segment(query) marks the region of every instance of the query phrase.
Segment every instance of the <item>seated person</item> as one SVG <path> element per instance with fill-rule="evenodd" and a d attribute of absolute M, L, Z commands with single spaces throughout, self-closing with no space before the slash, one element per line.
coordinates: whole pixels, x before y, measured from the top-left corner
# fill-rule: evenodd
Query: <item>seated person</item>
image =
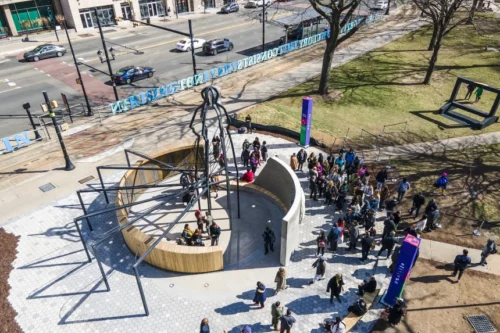
<path fill-rule="evenodd" d="M 365 314 L 367 311 L 367 307 L 366 302 L 362 299 L 364 298 L 359 298 L 359 300 L 355 302 L 355 303 L 348 307 L 348 311 L 351 312 L 357 316 L 361 316 Z"/>
<path fill-rule="evenodd" d="M 192 241 L 193 245 L 198 246 L 204 246 L 204 244 L 202 240 L 202 233 L 200 229 L 196 229 L 192 237 Z"/>
<path fill-rule="evenodd" d="M 369 281 L 365 281 L 358 286 L 358 295 L 363 296 L 365 292 L 371 293 L 375 291 L 377 286 L 377 282 L 375 278 L 376 277 L 372 275 Z"/>
<path fill-rule="evenodd" d="M 326 332 L 333 333 L 345 333 L 346 326 L 344 322 L 342 321 L 340 317 L 336 317 L 335 321 L 330 321 L 325 323 L 324 326 Z"/>
<path fill-rule="evenodd" d="M 187 244 L 184 238 L 182 237 L 178 239 L 177 244 L 180 245 L 187 245 Z"/>
<path fill-rule="evenodd" d="M 247 166 L 247 172 L 239 179 L 241 180 L 250 183 L 254 181 L 254 172 L 252 172 L 251 168 L 248 168 Z"/>
<path fill-rule="evenodd" d="M 188 224 L 185 224 L 183 231 L 181 235 L 181 236 L 185 241 L 187 244 L 188 245 L 192 245 L 193 232 L 191 228 L 190 228 Z"/>

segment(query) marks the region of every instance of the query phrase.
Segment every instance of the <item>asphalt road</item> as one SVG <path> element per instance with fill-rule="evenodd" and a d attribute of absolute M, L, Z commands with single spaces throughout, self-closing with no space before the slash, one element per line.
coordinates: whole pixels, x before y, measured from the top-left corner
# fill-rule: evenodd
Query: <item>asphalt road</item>
<path fill-rule="evenodd" d="M 22 107 L 23 103 L 30 102 L 32 113 L 41 114 L 40 105 L 43 101 L 42 91 L 47 91 L 51 99 L 57 99 L 62 106 L 61 93 L 65 93 L 71 105 L 85 102 L 74 81 L 75 70 L 69 48 L 65 43 L 59 43 L 67 48 L 68 53 L 62 57 L 33 63 L 19 62 L 15 56 L 0 63 L 0 96 L 2 103 L 0 110 L 0 138 L 29 129 L 29 122 Z M 184 37 L 165 30 L 142 26 L 132 30 L 123 31 L 118 26 L 105 33 L 108 50 L 112 45 L 117 53 L 116 60 L 111 62 L 113 73 L 123 67 L 131 65 L 155 67 L 155 77 L 134 82 L 130 85 L 117 86 L 120 99 L 176 80 L 185 78 L 193 74 L 191 54 L 187 52 L 176 52 L 175 47 L 176 42 Z M 208 40 L 214 38 L 228 38 L 234 43 L 234 49 L 230 52 L 226 52 L 213 56 L 203 54 L 200 49 L 196 50 L 196 68 L 200 71 L 212 68 L 229 61 L 241 59 L 261 51 L 262 39 L 262 24 L 257 20 L 262 9 L 241 9 L 239 13 L 223 14 L 211 14 L 193 19 L 193 30 L 196 37 Z M 94 36 L 73 41 L 73 46 L 80 65 L 80 69 L 84 75 L 84 80 L 92 105 L 104 105 L 106 101 L 93 98 L 92 91 L 99 91 L 114 100 L 106 63 L 100 63 L 95 52 L 103 47 L 97 30 L 88 32 Z M 289 15 L 291 11 L 300 12 L 308 6 L 307 0 L 299 0 L 292 2 L 275 4 L 267 10 L 269 22 L 274 18 Z M 280 37 L 285 35 L 283 30 L 280 26 L 266 23 L 266 48 L 272 48 L 278 45 Z M 166 27 L 188 33 L 188 22 L 172 22 L 165 25 Z M 153 21 L 154 24 L 163 25 L 162 21 Z"/>

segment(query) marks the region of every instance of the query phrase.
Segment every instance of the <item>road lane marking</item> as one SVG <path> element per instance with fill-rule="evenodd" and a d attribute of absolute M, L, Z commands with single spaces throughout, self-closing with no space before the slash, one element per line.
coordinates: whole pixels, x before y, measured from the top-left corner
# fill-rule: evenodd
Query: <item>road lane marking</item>
<path fill-rule="evenodd" d="M 46 75 L 49 77 L 51 77 L 51 75 L 49 74 Z"/>
<path fill-rule="evenodd" d="M 44 73 L 44 71 L 42 70 L 39 71 L 42 73 Z"/>
<path fill-rule="evenodd" d="M 3 91 L 0 92 L 0 94 L 2 94 L 6 92 L 12 91 L 18 89 L 22 88 L 18 86 L 17 86 L 15 87 L 14 88 Z"/>
<path fill-rule="evenodd" d="M 12 82 L 8 82 L 8 85 L 12 87 L 17 85 L 15 84 L 17 83 Z"/>

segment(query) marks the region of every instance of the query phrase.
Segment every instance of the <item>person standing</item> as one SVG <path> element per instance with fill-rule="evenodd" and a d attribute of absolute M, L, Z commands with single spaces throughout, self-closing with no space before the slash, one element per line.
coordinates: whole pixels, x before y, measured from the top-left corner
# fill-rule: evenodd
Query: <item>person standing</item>
<path fill-rule="evenodd" d="M 211 246 L 213 246 L 218 245 L 219 241 L 220 233 L 221 235 L 221 230 L 219 226 L 217 225 L 215 221 L 213 221 L 211 226 L 210 227 Z"/>
<path fill-rule="evenodd" d="M 363 261 L 367 260 L 369 253 L 373 246 L 374 242 L 374 238 L 370 236 L 371 235 L 367 232 L 361 240 L 362 252 L 362 256 L 360 260 Z"/>
<path fill-rule="evenodd" d="M 265 294 L 266 288 L 264 284 L 263 284 L 259 281 L 258 283 L 257 281 L 257 286 L 253 300 L 253 301 L 255 305 L 259 304 L 260 305 L 259 309 L 260 309 L 264 308 L 265 302 L 267 298 Z"/>
<path fill-rule="evenodd" d="M 473 83 L 469 83 L 467 86 L 467 92 L 464 98 L 464 99 L 469 100 L 472 95 L 472 94 L 476 87 L 475 86 Z"/>
<path fill-rule="evenodd" d="M 397 211 L 398 199 L 397 201 L 396 197 L 391 198 L 393 199 L 387 201 L 385 205 L 387 216 L 388 217 L 390 217 L 391 214 Z"/>
<path fill-rule="evenodd" d="M 395 327 L 401 320 L 402 317 L 405 316 L 406 312 L 406 307 L 402 298 L 396 298 L 396 302 L 394 306 L 389 309 L 388 323 L 389 322 L 391 326 L 391 327 Z"/>
<path fill-rule="evenodd" d="M 270 248 L 271 252 L 274 252 L 274 244 L 276 241 L 276 237 L 273 231 L 267 226 L 265 229 L 264 233 L 262 235 L 264 242 L 265 254 L 267 255 L 269 251 Z"/>
<path fill-rule="evenodd" d="M 384 168 L 382 170 L 378 172 L 376 176 L 377 186 L 377 190 L 380 191 L 382 191 L 381 190 L 385 184 L 386 181 L 388 177 L 387 170 L 388 169 Z"/>
<path fill-rule="evenodd" d="M 210 329 L 209 322 L 208 318 L 204 318 L 201 323 L 200 326 L 200 333 L 210 333 Z"/>
<path fill-rule="evenodd" d="M 248 133 L 253 133 L 252 126 L 252 118 L 250 114 L 248 114 L 245 118 L 246 125 L 248 130 Z"/>
<path fill-rule="evenodd" d="M 410 215 L 413 215 L 413 211 L 415 211 L 415 219 L 417 218 L 420 212 L 421 207 L 425 204 L 425 198 L 423 194 L 424 193 L 420 191 L 420 192 L 414 195 L 412 200 L 413 202 L 412 207 L 409 212 Z"/>
<path fill-rule="evenodd" d="M 287 309 L 287 311 L 286 315 L 285 315 L 280 318 L 280 322 L 281 326 L 280 333 L 291 333 L 291 329 L 296 322 L 296 320 L 292 315 L 292 313 L 290 309 Z"/>
<path fill-rule="evenodd" d="M 444 196 L 446 196 L 447 183 L 448 185 L 449 181 L 449 180 L 446 172 L 443 172 L 441 176 L 437 179 L 433 186 L 438 189 L 441 188 L 443 197 Z M 435 194 L 435 191 L 433 191 L 433 194 Z"/>
<path fill-rule="evenodd" d="M 483 89 L 482 87 L 478 87 L 476 90 L 475 94 L 476 96 L 475 103 L 476 103 L 480 100 L 483 93 Z"/>
<path fill-rule="evenodd" d="M 349 246 L 347 250 L 349 251 L 351 250 L 355 250 L 356 248 L 357 241 L 359 236 L 359 227 L 357 223 L 357 222 L 354 221 L 350 226 L 349 231 Z"/>
<path fill-rule="evenodd" d="M 327 238 L 324 230 L 322 230 L 316 240 L 317 244 L 317 255 L 318 257 L 321 252 L 321 255 L 324 255 L 325 248 L 327 243 Z"/>
<path fill-rule="evenodd" d="M 295 153 L 293 153 L 290 157 L 290 166 L 294 171 L 299 169 L 299 162 L 297 157 Z"/>
<path fill-rule="evenodd" d="M 390 192 L 388 186 L 384 185 L 380 193 L 379 207 L 379 211 L 382 211 L 386 206 L 386 202 L 388 199 L 390 195 Z"/>
<path fill-rule="evenodd" d="M 335 297 L 341 304 L 340 294 L 343 290 L 344 281 L 343 280 L 342 275 L 338 273 L 335 276 L 330 279 L 328 283 L 326 293 L 330 292 L 330 303 L 333 303 L 333 297 Z"/>
<path fill-rule="evenodd" d="M 268 153 L 267 145 L 266 141 L 263 141 L 261 149 L 262 158 L 265 163 L 267 161 Z"/>
<path fill-rule="evenodd" d="M 382 237 L 383 240 L 387 235 L 389 235 L 391 231 L 396 231 L 396 225 L 394 221 L 394 216 L 392 213 L 384 222 L 384 227 Z"/>
<path fill-rule="evenodd" d="M 298 162 L 298 166 L 297 170 L 303 171 L 303 166 L 307 159 L 307 152 L 303 149 L 302 149 L 298 152 L 297 156 Z"/>
<path fill-rule="evenodd" d="M 405 194 L 410 188 L 410 184 L 407 180 L 406 178 L 403 178 L 401 182 L 399 183 L 397 188 L 398 198 L 398 202 L 402 201 L 403 198 Z"/>
<path fill-rule="evenodd" d="M 386 250 L 388 251 L 387 256 L 387 260 L 390 256 L 393 250 L 394 246 L 397 242 L 394 236 L 395 236 L 395 232 L 393 231 L 391 231 L 388 236 L 384 237 L 382 241 L 382 246 L 377 255 L 377 258 L 381 255 L 384 250 Z"/>
<path fill-rule="evenodd" d="M 280 267 L 275 277 L 276 289 L 275 294 L 277 294 L 281 291 L 286 289 L 287 288 L 286 279 L 286 272 L 285 268 L 281 267 Z"/>
<path fill-rule="evenodd" d="M 457 283 L 459 283 L 464 271 L 467 267 L 467 265 L 471 264 L 471 259 L 468 255 L 468 250 L 464 249 L 462 255 L 457 255 L 454 261 L 454 272 L 452 273 L 452 277 L 455 277 L 458 271 L 458 278 L 456 282 Z"/>
<path fill-rule="evenodd" d="M 279 331 L 278 326 L 280 319 L 283 315 L 284 308 L 281 306 L 279 301 L 278 301 L 274 303 L 273 303 L 271 308 L 272 322 L 273 329 L 276 331 Z"/>
<path fill-rule="evenodd" d="M 356 154 L 352 148 L 346 154 L 345 156 L 346 168 L 350 168 L 353 166 L 355 158 L 356 158 Z"/>
<path fill-rule="evenodd" d="M 244 167 L 249 167 L 250 156 L 250 152 L 249 149 L 245 149 L 242 151 L 241 158 L 243 162 Z"/>
<path fill-rule="evenodd" d="M 326 261 L 324 256 L 321 256 L 313 263 L 312 268 L 313 266 L 316 270 L 315 276 L 312 281 L 309 282 L 309 284 L 312 284 L 316 282 L 316 281 L 323 280 L 326 270 Z"/>
<path fill-rule="evenodd" d="M 484 265 L 483 266 L 487 265 L 486 259 L 489 255 L 498 253 L 497 248 L 494 239 L 488 239 L 487 243 L 483 249 L 481 253 L 481 258 L 480 265 Z"/>
<path fill-rule="evenodd" d="M 317 177 L 314 175 L 312 175 L 309 182 L 310 195 L 310 199 L 312 199 L 316 201 L 318 200 L 317 198 L 318 190 Z"/>
<path fill-rule="evenodd" d="M 335 252 L 337 249 L 338 243 L 342 229 L 341 229 L 336 222 L 333 226 L 329 233 L 328 237 L 328 241 L 330 246 L 329 250 L 333 252 Z"/>

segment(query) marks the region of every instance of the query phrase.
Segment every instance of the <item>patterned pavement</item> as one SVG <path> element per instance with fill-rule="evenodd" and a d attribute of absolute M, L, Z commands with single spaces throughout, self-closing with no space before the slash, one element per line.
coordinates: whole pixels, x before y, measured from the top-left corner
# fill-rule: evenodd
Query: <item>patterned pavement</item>
<path fill-rule="evenodd" d="M 169 273 L 145 264 L 139 267 L 150 313 L 149 317 L 144 315 L 144 311 L 131 268 L 135 261 L 135 255 L 129 251 L 120 235 L 116 235 L 99 249 L 99 256 L 104 259 L 104 269 L 108 275 L 111 291 L 107 292 L 95 261 L 88 264 L 72 220 L 81 213 L 76 195 L 72 195 L 9 222 L 5 227 L 7 231 L 21 236 L 16 260 L 9 281 L 12 287 L 9 299 L 18 314 L 16 318 L 24 332 L 134 332 L 141 329 L 156 332 L 198 332 L 201 318 L 209 317 L 212 332 L 238 332 L 245 325 L 250 325 L 254 332 L 271 332 L 270 304 L 278 300 L 286 307 L 292 310 L 298 320 L 292 332 L 324 332 L 319 325 L 327 319 L 347 315 L 347 307 L 356 300 L 357 285 L 372 274 L 376 274 L 379 283 L 387 284 L 385 259 L 377 267 L 375 259 L 360 264 L 360 250 L 349 254 L 342 243 L 338 254 L 327 253 L 327 278 L 311 286 L 307 285 L 315 273 L 311 266 L 315 259 L 315 239 L 321 229 L 329 230 L 333 216 L 320 202 L 307 201 L 306 217 L 300 228 L 300 244 L 292 256 L 287 272 L 288 289 L 274 297 L 274 277 L 279 266 L 278 253 L 265 257 L 261 248 L 244 265 L 217 273 L 190 275 Z M 269 156 L 277 156 L 288 162 L 290 154 L 298 150 L 297 144 L 281 139 L 260 135 L 260 139 L 268 142 Z M 346 284 L 341 303 L 330 304 L 326 288 L 327 280 L 337 273 L 342 273 Z M 259 279 L 268 287 L 266 309 L 258 310 L 251 304 L 255 285 Z M 376 309 L 370 311 L 351 332 L 368 332 L 378 315 L 380 306 L 375 305 Z M 107 214 L 93 220 L 99 235 L 117 224 L 114 214 Z M 103 196 L 85 195 L 85 202 L 90 203 L 89 212 L 106 207 Z M 245 137 L 252 141 L 254 136 L 233 135 L 238 157 Z M 122 175 L 117 173 L 106 178 L 106 183 L 116 183 Z M 307 187 L 306 173 L 298 172 L 302 186 Z"/>

